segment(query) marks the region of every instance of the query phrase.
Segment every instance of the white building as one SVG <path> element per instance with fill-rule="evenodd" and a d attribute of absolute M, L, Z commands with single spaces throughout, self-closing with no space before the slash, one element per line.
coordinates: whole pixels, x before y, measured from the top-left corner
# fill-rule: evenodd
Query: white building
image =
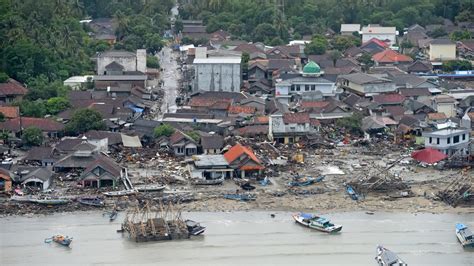
<path fill-rule="evenodd" d="M 363 73 L 354 73 L 346 75 L 342 75 L 338 77 L 338 83 L 343 89 L 357 94 L 365 97 L 370 96 L 377 95 L 383 93 L 387 93 L 396 91 L 396 87 L 395 83 L 391 80 L 386 78 L 379 77 L 378 75 L 371 75 Z"/>
<path fill-rule="evenodd" d="M 337 89 L 335 82 L 326 79 L 321 76 L 325 73 L 321 70 L 319 65 L 312 61 L 309 61 L 304 67 L 302 73 L 290 73 L 282 76 L 282 78 L 277 80 L 275 86 L 275 96 L 278 101 L 282 103 L 287 104 L 295 100 L 295 96 L 300 96 L 303 98 L 309 98 L 319 94 L 319 98 L 336 96 Z"/>
<path fill-rule="evenodd" d="M 391 45 L 397 44 L 396 43 L 396 36 L 397 34 L 396 27 L 382 27 L 378 25 L 371 25 L 369 24 L 368 26 L 364 26 L 362 29 L 362 43 L 364 43 L 374 38 L 378 39 L 382 41 L 389 41 Z"/>
<path fill-rule="evenodd" d="M 432 98 L 432 108 L 436 110 L 439 113 L 443 113 L 448 117 L 455 117 L 457 114 L 456 109 L 457 101 L 452 97 L 448 95 L 438 95 Z"/>
<path fill-rule="evenodd" d="M 469 149 L 470 135 L 470 129 L 458 129 L 448 128 L 440 130 L 431 132 L 425 132 L 422 134 L 424 138 L 425 148 L 429 147 L 440 151 L 449 156 L 450 156 L 458 152 L 459 155 L 466 155 Z"/>
<path fill-rule="evenodd" d="M 67 79 L 63 82 L 63 85 L 71 87 L 72 90 L 78 90 L 85 86 L 87 82 L 93 82 L 93 76 L 87 75 L 85 76 L 73 76 Z"/>
<path fill-rule="evenodd" d="M 320 124 L 318 120 L 311 118 L 309 113 L 303 112 L 305 113 L 284 113 L 286 114 L 277 113 L 270 116 L 269 121 L 269 139 L 276 142 L 285 144 L 298 142 L 300 138 L 319 131 L 319 126 Z"/>
<path fill-rule="evenodd" d="M 215 57 L 213 58 L 195 58 L 193 62 L 195 73 L 193 91 L 217 91 L 240 92 L 241 84 L 241 57 Z"/>
<path fill-rule="evenodd" d="M 138 49 L 135 53 L 124 51 L 117 51 L 113 50 L 104 52 L 99 54 L 97 58 L 97 75 L 107 75 L 107 66 L 121 66 L 121 71 L 127 72 L 138 71 L 146 73 L 146 49 Z"/>
<path fill-rule="evenodd" d="M 341 24 L 341 29 L 340 31 L 341 35 L 347 35 L 352 36 L 353 32 L 355 32 L 359 33 L 360 29 L 361 29 L 361 25 L 359 24 Z"/>

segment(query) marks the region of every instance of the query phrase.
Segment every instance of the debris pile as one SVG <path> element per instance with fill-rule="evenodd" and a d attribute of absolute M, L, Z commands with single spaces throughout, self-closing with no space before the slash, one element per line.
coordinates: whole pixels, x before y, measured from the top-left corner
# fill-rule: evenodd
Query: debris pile
<path fill-rule="evenodd" d="M 452 180 L 445 189 L 438 192 L 438 196 L 441 200 L 454 207 L 458 206 L 460 203 L 465 202 L 474 201 L 474 193 L 473 189 L 474 177 L 468 174 L 468 167 L 464 171 L 463 169 L 464 174 L 459 175 Z"/>

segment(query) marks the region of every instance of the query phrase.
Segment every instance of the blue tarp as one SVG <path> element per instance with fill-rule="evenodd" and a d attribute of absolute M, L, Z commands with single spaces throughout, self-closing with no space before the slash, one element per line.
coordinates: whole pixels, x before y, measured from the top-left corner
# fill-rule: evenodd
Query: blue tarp
<path fill-rule="evenodd" d="M 138 113 L 143 113 L 144 109 L 143 108 L 135 107 L 129 107 L 133 112 Z"/>
<path fill-rule="evenodd" d="M 459 223 L 456 224 L 456 229 L 458 230 L 462 230 L 466 228 L 467 227 L 463 224 Z"/>
<path fill-rule="evenodd" d="M 313 218 L 313 215 L 312 214 L 304 213 L 300 213 L 300 216 L 304 218 L 305 219 L 309 219 Z"/>

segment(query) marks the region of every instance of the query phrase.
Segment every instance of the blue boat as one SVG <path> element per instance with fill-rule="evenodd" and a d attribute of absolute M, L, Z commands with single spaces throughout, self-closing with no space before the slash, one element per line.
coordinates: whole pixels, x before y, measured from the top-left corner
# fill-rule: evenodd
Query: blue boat
<path fill-rule="evenodd" d="M 60 235 L 56 235 L 49 238 L 46 238 L 44 242 L 47 243 L 55 242 L 61 245 L 69 247 L 71 243 L 73 238 L 71 238 L 67 236 Z"/>
<path fill-rule="evenodd" d="M 227 199 L 235 200 L 246 201 L 251 201 L 256 200 L 256 196 L 251 194 L 224 194 L 224 198 Z"/>
<path fill-rule="evenodd" d="M 289 186 L 294 187 L 308 186 L 312 184 L 317 180 L 311 177 L 307 177 L 305 178 L 299 178 L 295 180 L 288 183 Z"/>
<path fill-rule="evenodd" d="M 318 179 L 317 177 L 315 181 L 318 182 L 322 182 L 324 180 L 325 176 L 319 176 Z"/>
<path fill-rule="evenodd" d="M 304 226 L 320 231 L 328 233 L 334 233 L 338 232 L 342 230 L 342 225 L 335 224 L 333 223 L 328 219 L 324 217 L 311 214 L 307 213 L 298 213 L 298 214 L 291 215 L 295 221 L 296 222 Z"/>
<path fill-rule="evenodd" d="M 350 197 L 354 200 L 358 200 L 359 198 L 359 196 L 353 188 L 349 185 L 346 188 L 346 190 Z"/>
<path fill-rule="evenodd" d="M 463 247 L 474 247 L 474 235 L 470 229 L 465 225 L 461 223 L 457 223 L 456 226 L 456 235 L 458 239 L 461 243 Z"/>

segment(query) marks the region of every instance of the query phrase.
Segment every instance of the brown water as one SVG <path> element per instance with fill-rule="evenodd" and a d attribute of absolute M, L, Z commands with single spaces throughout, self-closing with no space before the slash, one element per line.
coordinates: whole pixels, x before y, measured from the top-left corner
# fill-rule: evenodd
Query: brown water
<path fill-rule="evenodd" d="M 132 264 L 179 265 L 376 265 L 374 258 L 376 245 L 381 244 L 394 251 L 410 265 L 474 265 L 474 251 L 461 248 L 454 234 L 454 226 L 456 222 L 463 222 L 474 228 L 474 214 L 463 215 L 449 214 L 416 214 L 377 213 L 373 216 L 358 212 L 329 214 L 327 217 L 344 226 L 340 234 L 330 235 L 305 228 L 296 224 L 291 220 L 290 213 L 277 212 L 275 218 L 271 218 L 269 212 L 205 213 L 183 213 L 184 217 L 199 221 L 207 227 L 205 235 L 188 240 L 164 242 L 134 243 L 116 232 L 123 217 L 121 212 L 116 222 L 111 223 L 98 212 L 62 214 L 34 218 L 20 217 L 0 218 L 0 259 L 2 265 L 31 265 L 74 264 L 79 265 Z M 70 249 L 53 243 L 47 244 L 43 242 L 44 238 L 59 233 L 75 237 Z"/>

